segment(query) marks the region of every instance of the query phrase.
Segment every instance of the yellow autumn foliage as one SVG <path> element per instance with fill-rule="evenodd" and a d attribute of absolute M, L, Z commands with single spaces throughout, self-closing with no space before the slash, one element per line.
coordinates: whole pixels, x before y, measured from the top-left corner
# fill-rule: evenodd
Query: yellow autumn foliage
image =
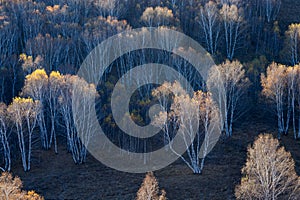
<path fill-rule="evenodd" d="M 47 80 L 48 78 L 48 76 L 45 70 L 46 69 L 38 69 L 36 70 L 32 73 L 26 76 L 26 80 L 27 82 L 35 80 Z"/>
<path fill-rule="evenodd" d="M 267 68 L 266 77 L 263 73 L 261 76 L 261 83 L 263 88 L 262 93 L 264 95 L 269 98 L 273 99 L 276 97 L 276 93 L 280 92 L 282 93 L 284 89 L 287 82 L 286 79 L 287 67 L 284 65 L 278 64 L 274 62 Z"/>

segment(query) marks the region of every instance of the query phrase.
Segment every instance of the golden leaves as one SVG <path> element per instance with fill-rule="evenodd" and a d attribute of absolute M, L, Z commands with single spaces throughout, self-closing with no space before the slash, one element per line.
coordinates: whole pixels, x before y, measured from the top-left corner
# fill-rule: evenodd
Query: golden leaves
<path fill-rule="evenodd" d="M 262 93 L 264 95 L 269 98 L 274 99 L 279 92 L 282 93 L 287 93 L 288 82 L 291 78 L 295 79 L 298 84 L 300 84 L 300 79 L 299 81 L 300 75 L 300 66 L 298 65 L 293 66 L 295 67 L 291 67 L 273 62 L 267 69 L 266 75 L 264 74 L 261 75 L 261 83 L 263 88 Z"/>
<path fill-rule="evenodd" d="M 289 25 L 287 33 L 291 35 L 298 35 L 296 36 L 300 37 L 300 23 L 296 24 L 297 23 L 292 23 L 294 24 Z"/>
<path fill-rule="evenodd" d="M 46 7 L 46 11 L 50 12 L 51 13 L 58 12 L 62 12 L 63 13 L 64 11 L 65 13 L 68 7 L 67 5 L 62 6 L 62 7 L 59 5 L 54 5 L 52 6 L 48 6 Z"/>
<path fill-rule="evenodd" d="M 50 74 L 50 78 L 56 79 L 60 79 L 62 77 L 60 73 L 61 72 L 56 71 L 52 71 Z"/>
<path fill-rule="evenodd" d="M 38 69 L 36 70 L 32 73 L 31 74 L 26 76 L 26 81 L 39 80 L 47 80 L 48 78 L 48 76 L 45 70 L 46 69 Z"/>

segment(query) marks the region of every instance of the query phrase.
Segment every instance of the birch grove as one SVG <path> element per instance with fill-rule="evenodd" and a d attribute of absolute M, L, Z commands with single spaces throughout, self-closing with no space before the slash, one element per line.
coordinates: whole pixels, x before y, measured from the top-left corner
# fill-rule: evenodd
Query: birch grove
<path fill-rule="evenodd" d="M 162 112 L 154 119 L 154 125 L 161 127 L 162 125 L 165 134 L 164 139 L 167 143 L 171 143 L 174 135 L 179 134 L 186 145 L 187 151 L 187 157 L 180 155 L 171 147 L 172 151 L 179 156 L 188 167 L 196 174 L 201 174 L 204 166 L 205 159 L 210 150 L 210 146 L 214 143 L 216 138 L 213 137 L 214 133 L 220 130 L 220 126 L 216 125 L 219 120 L 219 112 L 216 105 L 214 103 L 210 94 L 199 91 L 195 92 L 191 98 L 182 88 L 178 82 L 171 83 L 166 83 L 154 90 L 152 94 L 157 98 L 163 108 L 169 103 L 172 103 L 169 111 Z M 182 126 L 181 133 L 176 133 L 177 127 Z M 168 122 L 164 122 L 166 118 Z M 174 90 L 174 93 L 170 92 Z"/>
<path fill-rule="evenodd" d="M 32 160 L 45 161 L 41 156 L 67 151 L 75 164 L 83 164 L 88 160 L 88 146 L 92 144 L 96 125 L 100 125 L 108 139 L 119 148 L 121 153 L 144 153 L 163 148 L 173 154 L 176 154 L 192 173 L 200 174 L 205 170 L 208 154 L 219 138 L 213 134 L 222 131 L 227 140 L 239 133 L 244 127 L 244 116 L 252 120 L 246 123 L 262 123 L 266 127 L 269 122 L 264 109 L 271 108 L 276 120 L 272 121 L 278 129 L 277 137 L 282 140 L 284 135 L 291 135 L 296 140 L 300 138 L 300 23 L 295 12 L 288 12 L 299 4 L 295 0 L 292 5 L 281 5 L 287 1 L 274 0 L 77 0 L 0 0 L 0 171 L 12 171 L 19 167 L 20 162 L 24 171 L 29 171 L 36 163 L 32 164 Z M 249 158 L 242 172 L 245 176 L 236 190 L 237 199 L 249 199 L 253 198 L 272 199 L 291 193 L 290 199 L 299 199 L 297 185 L 298 178 L 292 169 L 294 164 L 287 153 L 278 146 L 278 142 L 269 136 L 259 136 L 258 142 L 249 148 Z M 147 126 L 152 119 L 152 105 L 158 103 L 165 110 L 156 116 L 153 123 L 158 127 L 163 128 L 161 132 L 149 138 L 138 138 L 126 133 L 116 121 L 111 102 L 113 90 L 117 87 L 129 88 L 135 84 L 141 85 L 130 98 L 128 111 L 123 119 L 131 118 L 138 126 Z M 94 71 L 98 67 L 97 62 L 103 64 L 114 56 L 120 54 L 108 67 L 98 85 L 90 84 L 76 74 L 87 56 L 92 52 L 94 48 L 112 36 L 127 41 L 98 51 L 109 56 L 91 63 Z M 169 38 L 169 34 L 162 34 L 165 40 L 159 40 L 158 47 L 177 47 L 169 51 L 151 48 L 150 34 L 145 27 L 157 27 L 159 31 L 176 30 L 198 42 L 207 50 L 195 55 L 195 46 L 177 38 Z M 157 181 L 152 173 L 148 173 L 137 195 L 137 199 L 166 199 L 165 193 L 158 190 Z M 137 75 L 129 70 L 150 63 L 167 65 L 179 73 L 179 81 L 188 80 L 184 83 L 165 83 L 161 86 L 140 83 L 157 82 L 162 77 L 173 78 L 171 73 L 160 68 L 148 69 Z M 208 75 L 197 72 L 188 60 L 202 62 L 203 53 L 213 57 L 216 65 L 211 68 Z M 178 134 L 187 152 L 182 156 L 173 147 L 172 141 Z M 124 49 L 135 49 L 141 45 L 145 45 L 150 48 L 136 50 L 124 53 Z M 132 34 L 117 34 L 137 28 L 143 28 Z M 97 123 L 88 117 L 96 109 Z M 117 103 L 123 105 L 124 97 L 116 95 Z M 271 163 L 262 155 L 266 154 L 277 162 Z M 99 78 L 100 70 L 91 75 L 94 79 Z M 137 35 L 143 37 L 143 42 L 134 39 Z M 228 150 L 227 145 L 222 143 L 224 152 Z M 193 91 L 190 95 L 183 88 Z M 148 157 L 144 156 L 144 163 L 148 162 Z M 128 78 L 119 79 L 128 73 Z M 251 85 L 247 77 L 255 83 Z M 39 153 L 41 149 L 49 152 Z M 116 86 L 120 79 L 121 84 Z"/>
<path fill-rule="evenodd" d="M 232 60 L 234 56 L 236 51 L 238 48 L 240 44 L 239 44 L 244 30 L 243 29 L 244 17 L 243 19 L 244 12 L 243 14 L 243 9 L 234 4 L 223 4 L 222 9 L 221 7 L 220 13 L 223 19 L 224 29 L 225 33 L 226 49 L 227 59 Z"/>
<path fill-rule="evenodd" d="M 96 91 L 95 86 L 87 84 L 86 81 L 76 76 L 65 75 L 63 81 L 63 87 L 60 94 L 59 99 L 60 109 L 59 111 L 62 117 L 64 125 L 66 132 L 67 148 L 72 154 L 73 159 L 75 163 L 80 164 L 85 162 L 86 154 L 87 152 L 86 147 L 94 134 L 94 130 L 93 126 L 95 125 L 93 120 L 84 118 L 90 115 L 84 115 L 81 113 L 72 113 L 72 106 L 76 106 L 78 111 L 82 105 L 83 112 L 87 114 L 92 110 L 95 105 Z M 76 90 L 76 94 L 80 94 L 79 97 L 74 97 Z M 73 100 L 76 99 L 76 101 Z"/>
<path fill-rule="evenodd" d="M 217 65 L 211 68 L 207 83 L 208 87 L 211 91 L 215 91 L 216 95 L 217 103 L 220 110 L 220 121 L 222 125 L 222 130 L 224 130 L 227 137 L 232 136 L 233 130 L 233 124 L 238 114 L 243 114 L 243 111 L 237 112 L 239 108 L 238 109 L 239 102 L 249 86 L 249 81 L 247 77 L 246 79 L 245 71 L 242 64 L 238 61 L 232 61 L 227 60 L 227 61 L 219 65 Z M 244 109 L 247 110 L 247 108 Z"/>
<path fill-rule="evenodd" d="M 37 69 L 32 73 L 26 76 L 25 84 L 22 93 L 24 96 L 28 96 L 34 99 L 39 101 L 41 108 L 41 112 L 38 113 L 37 120 L 38 126 L 39 124 L 41 139 L 41 143 L 43 148 L 48 149 L 50 148 L 49 136 L 48 131 L 46 126 L 45 109 L 46 102 L 47 98 L 46 94 L 48 89 L 48 76 L 45 71 L 44 69 Z"/>
<path fill-rule="evenodd" d="M 141 21 L 147 26 L 150 27 L 169 26 L 173 25 L 175 23 L 175 19 L 172 10 L 171 10 L 166 7 L 159 7 L 160 6 L 153 8 L 154 7 L 150 7 L 146 8 L 141 17 Z"/>
<path fill-rule="evenodd" d="M 299 108 L 300 102 L 300 88 L 299 84 L 300 80 L 300 73 L 299 64 L 292 67 L 283 65 L 282 64 L 272 63 L 267 69 L 266 75 L 262 74 L 261 79 L 262 86 L 263 88 L 262 93 L 267 99 L 269 104 L 273 107 L 277 117 L 278 134 L 278 138 L 280 138 L 282 134 L 288 134 L 291 128 L 294 138 L 297 139 L 300 137 L 300 112 Z"/>
<path fill-rule="evenodd" d="M 291 64 L 294 65 L 299 64 L 300 60 L 299 59 L 300 45 L 299 47 L 300 39 L 300 24 L 292 24 L 290 25 L 289 25 L 288 29 L 286 32 L 287 41 L 286 41 L 290 59 L 288 59 Z"/>
<path fill-rule="evenodd" d="M 278 138 L 282 137 L 281 136 L 285 131 L 285 125 L 284 108 L 285 104 L 286 90 L 285 90 L 287 82 L 286 81 L 286 66 L 275 63 L 272 63 L 268 68 L 266 73 L 266 77 L 263 73 L 261 77 L 261 81 L 263 88 L 262 93 L 272 101 L 275 103 L 276 109 L 277 120 L 278 130 Z"/>
<path fill-rule="evenodd" d="M 93 84 L 88 84 L 86 81 L 75 76 L 75 78 L 72 87 L 73 92 L 76 91 L 72 95 L 73 117 L 74 122 L 76 126 L 76 138 L 71 138 L 71 141 L 78 140 L 78 144 L 70 142 L 73 156 L 75 163 L 81 163 L 85 162 L 86 157 L 87 153 L 87 147 L 92 139 L 95 133 L 96 126 L 98 122 L 91 119 L 89 113 L 91 113 L 95 106 L 95 100 L 98 96 L 95 85 Z M 81 111 L 79 112 L 74 112 L 74 110 Z"/>
<path fill-rule="evenodd" d="M 275 20 L 279 12 L 281 5 L 281 0 L 264 0 L 266 1 L 262 1 L 264 9 L 265 9 L 265 14 L 268 22 L 272 22 L 270 21 Z"/>
<path fill-rule="evenodd" d="M 22 98 L 18 97 L 13 99 L 13 102 L 8 106 L 7 110 L 13 122 L 16 129 L 16 133 L 18 137 L 18 144 L 21 155 L 23 168 L 25 172 L 31 170 L 31 162 L 32 146 L 34 129 L 35 129 L 39 113 L 41 111 L 41 107 L 39 102 L 34 100 L 30 98 Z"/>
<path fill-rule="evenodd" d="M 213 1 L 208 1 L 202 8 L 201 6 L 200 15 L 198 18 L 198 22 L 201 28 L 201 34 L 204 34 L 204 41 L 207 50 L 210 54 L 215 55 L 217 51 L 219 43 L 220 33 L 221 29 L 220 24 L 220 20 L 219 11 L 217 7 L 217 4 Z"/>

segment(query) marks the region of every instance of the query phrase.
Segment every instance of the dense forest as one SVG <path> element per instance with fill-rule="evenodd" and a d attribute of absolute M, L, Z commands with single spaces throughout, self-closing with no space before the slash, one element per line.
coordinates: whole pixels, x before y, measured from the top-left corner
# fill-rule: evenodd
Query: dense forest
<path fill-rule="evenodd" d="M 0 179 L 0 197 L 4 199 L 47 199 L 136 199 L 140 200 L 197 199 L 300 199 L 300 178 L 296 172 L 300 172 L 300 155 L 296 153 L 299 147 L 300 130 L 300 5 L 298 1 L 277 0 L 71 0 L 1 0 L 0 6 L 0 171 L 4 171 Z M 137 29 L 139 34 L 150 34 L 143 27 L 177 31 L 186 35 L 201 45 L 215 62 L 208 73 L 206 82 L 195 70 L 191 64 L 174 53 L 156 49 L 143 49 L 126 53 L 113 61 L 97 84 L 88 82 L 77 74 L 84 60 L 97 46 L 110 37 L 123 32 Z M 98 122 L 111 142 L 127 152 L 146 153 L 170 144 L 170 151 L 179 158 L 175 163 L 157 172 L 148 172 L 142 182 L 143 175 L 123 174 L 100 165 L 89 152 L 87 146 L 93 143 L 94 124 L 84 117 L 96 108 Z M 136 90 L 130 98 L 128 115 L 139 127 L 152 124 L 162 130 L 150 139 L 133 137 L 125 133 L 114 117 L 114 109 L 111 101 L 113 97 L 118 99 L 117 103 L 126 104 L 122 96 L 114 96 L 115 88 L 130 87 L 134 81 L 145 82 L 152 76 L 158 76 L 156 70 L 119 82 L 132 68 L 154 62 L 170 66 L 188 80 L 193 91 L 191 96 L 179 81 L 165 82 L 161 85 L 145 84 Z M 45 170 L 37 177 L 60 176 L 55 168 L 65 166 L 73 170 L 70 174 L 83 176 L 82 171 L 100 174 L 110 181 L 110 186 L 95 181 L 96 187 L 103 187 L 113 193 L 94 194 L 92 189 L 82 196 L 68 196 L 67 189 L 63 186 L 62 192 L 51 193 L 54 182 L 36 186 L 35 175 Z M 228 165 L 228 176 L 234 175 L 223 183 L 225 188 L 212 189 L 211 185 L 197 193 L 187 191 L 206 183 L 199 179 L 209 179 L 214 176 L 213 168 L 219 178 L 211 178 L 211 184 L 217 184 L 223 171 L 218 167 L 223 152 L 227 160 L 237 160 Z M 172 141 L 181 130 L 186 152 L 182 155 L 172 145 Z M 150 116 L 151 107 L 156 104 L 165 109 L 158 115 Z M 131 179 L 132 189 L 126 190 L 127 182 L 119 183 L 119 177 Z M 183 54 L 190 54 L 193 49 L 177 49 Z M 72 182 L 72 178 L 58 181 L 61 185 Z M 158 180 L 163 177 L 163 189 L 159 189 Z M 213 133 L 218 130 L 221 134 L 216 140 Z M 24 185 L 18 176 L 25 177 Z M 74 106 L 81 109 L 74 113 Z M 128 42 L 128 46 L 134 46 L 133 42 Z M 211 91 L 218 96 L 217 101 Z M 178 181 L 181 185 L 173 187 Z M 217 127 L 209 128 L 214 123 Z M 216 145 L 216 150 L 211 149 Z M 84 190 L 84 184 L 80 188 Z"/>

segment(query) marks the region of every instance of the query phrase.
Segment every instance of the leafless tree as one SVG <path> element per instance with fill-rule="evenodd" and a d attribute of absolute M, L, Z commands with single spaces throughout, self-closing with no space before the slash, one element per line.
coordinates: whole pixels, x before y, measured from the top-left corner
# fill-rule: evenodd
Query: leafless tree
<path fill-rule="evenodd" d="M 296 108 L 299 108 L 300 103 L 300 67 L 299 65 L 295 65 L 297 66 L 294 66 L 294 72 L 297 71 L 296 74 L 296 97 L 297 101 L 296 99 L 297 106 Z M 297 138 L 300 138 L 300 114 L 299 109 L 298 110 L 298 131 Z M 294 111 L 293 114 L 295 114 Z M 294 124 L 293 126 L 295 126 Z"/>
<path fill-rule="evenodd" d="M 81 33 L 81 37 L 84 44 L 87 52 L 90 52 L 99 44 L 105 39 L 116 34 L 126 30 L 131 29 L 131 28 L 125 20 L 118 20 L 117 18 L 109 16 L 107 18 L 100 16 L 99 17 L 91 18 L 87 20 L 87 21 L 84 25 L 84 29 Z"/>
<path fill-rule="evenodd" d="M 3 152 L 3 156 L 5 163 L 4 169 L 8 171 L 10 171 L 11 167 L 11 158 L 10 147 L 8 139 L 8 134 L 9 122 L 7 110 L 7 106 L 3 103 L 0 103 L 0 138 L 2 145 Z"/>
<path fill-rule="evenodd" d="M 270 22 L 273 20 L 275 20 L 279 12 L 281 5 L 281 0 L 266 0 L 261 2 L 265 3 L 264 4 L 265 14 L 267 18 L 267 21 Z"/>
<path fill-rule="evenodd" d="M 198 18 L 198 22 L 200 25 L 202 31 L 201 34 L 204 33 L 204 39 L 206 47 L 206 48 L 210 54 L 214 55 L 217 51 L 219 42 L 220 34 L 221 27 L 220 29 L 220 20 L 219 11 L 217 5 L 214 1 L 208 1 L 202 8 L 201 6 L 200 15 Z"/>
<path fill-rule="evenodd" d="M 61 37 L 62 36 L 53 37 L 49 34 L 45 34 L 45 35 L 40 34 L 34 38 L 30 39 L 26 42 L 26 47 L 25 49 L 27 54 L 31 55 L 34 57 L 40 56 L 42 61 L 42 65 L 48 73 L 54 70 L 57 70 L 61 63 L 65 64 L 66 66 L 68 63 L 68 59 L 70 59 L 70 54 L 68 55 L 67 53 L 69 46 L 67 46 L 67 42 L 65 38 Z"/>
<path fill-rule="evenodd" d="M 296 126 L 295 118 L 296 106 L 295 108 L 297 93 L 297 81 L 299 78 L 298 71 L 299 73 L 299 66 L 294 66 L 296 67 L 288 67 L 286 71 L 287 81 L 288 99 L 287 105 L 288 103 L 287 117 L 285 133 L 287 133 L 289 128 L 288 123 L 289 125 L 291 116 L 292 114 L 292 124 L 293 128 L 294 138 L 297 139 Z"/>
<path fill-rule="evenodd" d="M 244 21 L 243 14 L 244 16 L 243 9 L 234 4 L 223 4 L 222 9 L 221 7 L 220 13 L 223 18 L 224 27 L 225 33 L 226 48 L 227 58 L 230 60 L 232 60 L 235 54 L 236 48 L 237 50 L 239 43 L 239 39 L 240 41 L 243 31 L 243 23 Z"/>
<path fill-rule="evenodd" d="M 127 10 L 130 2 L 127 0 L 97 0 L 93 2 L 99 12 L 101 16 L 105 17 L 106 16 L 113 16 L 119 18 L 126 13 Z"/>
<path fill-rule="evenodd" d="M 294 65 L 298 64 L 300 60 L 299 59 L 299 55 L 300 47 L 299 49 L 300 35 L 300 24 L 291 24 L 288 29 L 286 33 L 288 49 L 288 51 L 290 55 L 290 62 L 293 66 Z"/>

